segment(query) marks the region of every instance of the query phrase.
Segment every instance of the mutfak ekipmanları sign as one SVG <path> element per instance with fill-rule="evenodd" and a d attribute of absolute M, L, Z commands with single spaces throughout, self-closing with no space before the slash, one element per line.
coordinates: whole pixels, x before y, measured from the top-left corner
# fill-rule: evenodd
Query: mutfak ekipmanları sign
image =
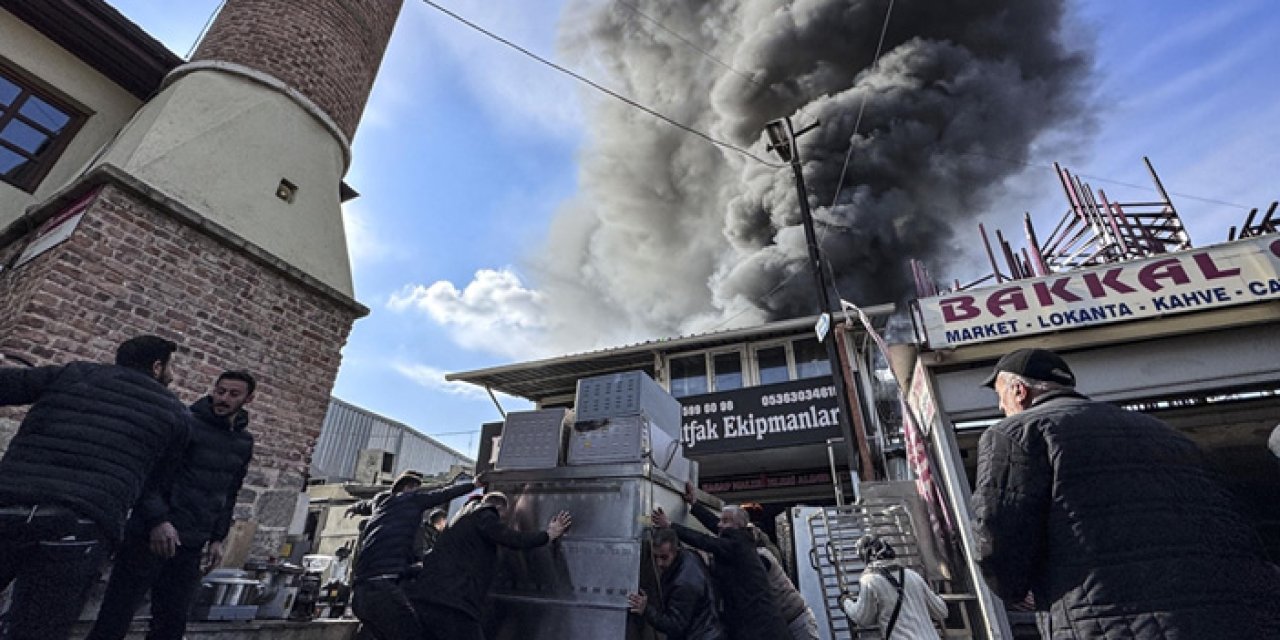
<path fill-rule="evenodd" d="M 696 458 L 700 455 L 754 450 L 804 444 L 823 443 L 828 439 L 840 436 L 838 401 L 835 388 L 829 377 L 816 378 L 680 398 L 683 413 L 681 438 L 686 455 Z"/>
<path fill-rule="evenodd" d="M 1280 299 L 1280 238 L 1272 235 L 1132 261 L 927 298 L 918 301 L 930 348 L 950 347 L 1028 335 Z"/>

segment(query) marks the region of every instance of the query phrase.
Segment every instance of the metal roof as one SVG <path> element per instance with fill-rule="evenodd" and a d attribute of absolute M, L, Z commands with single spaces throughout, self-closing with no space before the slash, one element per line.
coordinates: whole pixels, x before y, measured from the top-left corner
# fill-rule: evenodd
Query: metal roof
<path fill-rule="evenodd" d="M 631 370 L 642 370 L 653 376 L 656 355 L 712 348 L 741 342 L 765 340 L 812 329 L 818 316 L 808 316 L 749 327 L 725 330 L 666 339 L 658 339 L 630 345 L 464 372 L 450 373 L 445 376 L 445 380 L 467 382 L 498 392 L 538 402 L 551 397 L 574 394 L 579 378 Z M 894 310 L 894 305 L 886 304 L 862 309 L 873 319 L 886 319 Z"/>

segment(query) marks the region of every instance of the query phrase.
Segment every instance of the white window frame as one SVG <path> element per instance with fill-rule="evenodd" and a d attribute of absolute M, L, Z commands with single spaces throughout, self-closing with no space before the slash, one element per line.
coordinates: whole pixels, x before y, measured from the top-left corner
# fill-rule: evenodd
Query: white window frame
<path fill-rule="evenodd" d="M 757 350 L 783 347 L 787 366 L 787 381 L 794 381 L 796 377 L 796 372 L 793 349 L 791 344 L 794 338 L 781 338 L 777 339 L 750 344 L 751 369 L 753 386 L 759 386 L 763 384 L 760 378 L 759 360 L 757 354 Z"/>
<path fill-rule="evenodd" d="M 744 342 L 726 346 L 664 354 L 662 363 L 664 388 L 671 391 L 671 360 L 701 355 L 704 359 L 707 393 L 719 392 L 715 384 L 714 356 L 726 353 L 737 352 L 743 360 L 743 388 L 762 386 L 757 355 L 758 350 L 782 346 L 786 355 L 788 382 L 799 380 L 794 347 L 796 341 L 813 339 L 809 334 L 775 338 L 758 342 Z"/>
<path fill-rule="evenodd" d="M 752 386 L 752 367 L 748 358 L 747 343 L 741 343 L 735 346 L 712 349 L 706 351 L 707 372 L 710 392 L 718 392 L 715 383 L 714 357 L 728 353 L 737 353 L 740 361 L 742 381 L 741 388 L 748 388 Z"/>
<path fill-rule="evenodd" d="M 716 388 L 715 379 L 714 358 L 719 355 L 730 353 L 737 353 L 741 359 L 742 367 L 743 384 L 741 388 L 756 387 L 753 362 L 749 358 L 748 343 L 740 343 L 735 345 L 674 353 L 665 355 L 663 364 L 665 381 L 664 386 L 670 393 L 672 376 L 671 369 L 671 361 L 701 355 L 704 361 L 705 381 L 709 394 L 721 391 Z"/>
<path fill-rule="evenodd" d="M 666 389 L 670 394 L 673 377 L 671 369 L 671 360 L 682 359 L 702 355 L 704 362 L 704 377 L 708 392 L 712 392 L 712 385 L 710 364 L 707 361 L 707 356 L 708 350 L 697 350 L 668 354 L 664 356 L 663 366 L 665 379 L 664 384 Z"/>
<path fill-rule="evenodd" d="M 807 335 L 795 336 L 789 339 L 788 348 L 790 356 L 792 380 L 798 380 L 798 366 L 795 361 L 794 342 L 803 340 L 805 341 L 812 340 L 818 343 L 818 347 L 823 347 L 823 342 L 817 341 L 815 336 Z M 804 379 L 815 379 L 823 376 L 814 376 Z M 835 336 L 829 334 L 828 339 L 834 340 Z M 832 367 L 830 359 L 828 360 L 828 368 Z M 823 375 L 830 376 L 830 371 Z"/>

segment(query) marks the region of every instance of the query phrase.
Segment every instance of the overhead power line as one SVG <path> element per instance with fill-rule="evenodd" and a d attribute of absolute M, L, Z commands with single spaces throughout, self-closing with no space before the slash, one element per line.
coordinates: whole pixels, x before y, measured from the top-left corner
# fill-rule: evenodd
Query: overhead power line
<path fill-rule="evenodd" d="M 567 68 L 540 56 L 517 44 L 492 32 L 431 0 L 423 0 L 424 3 L 459 22 L 533 59 L 630 106 L 661 120 L 666 123 L 718 146 L 738 153 L 763 165 L 776 168 L 783 168 L 787 165 L 770 162 L 752 153 L 748 150 L 733 144 L 713 137 L 688 125 L 682 123 L 635 100 L 601 85 Z"/>
<path fill-rule="evenodd" d="M 855 121 L 854 129 L 850 137 L 848 149 L 847 149 L 831 204 L 832 210 L 836 206 L 845 178 L 854 147 L 854 140 L 859 133 L 862 119 L 870 91 L 863 94 Z M 877 70 L 894 5 L 894 0 L 889 0 L 870 69 L 873 72 Z M 845 299 L 839 288 L 837 279 L 832 266 L 830 260 L 824 260 L 830 281 L 839 301 Z M 818 238 L 819 249 L 829 227 L 825 224 Z M 831 309 L 823 309 L 823 313 L 830 313 Z"/>
<path fill-rule="evenodd" d="M 855 120 L 855 124 L 844 159 L 830 207 L 834 208 L 838 202 L 854 147 L 854 140 L 860 132 L 860 127 L 870 91 L 863 94 Z M 890 0 L 885 14 L 870 70 L 874 72 L 878 65 L 894 4 L 894 0 Z"/>
<path fill-rule="evenodd" d="M 974 152 L 964 152 L 959 155 L 967 155 L 992 159 L 1024 167 L 1054 171 L 1052 163 L 1038 163 L 1021 161 L 989 154 Z M 1154 186 L 1130 183 L 1082 173 L 1075 173 L 1076 176 L 1094 181 L 1132 188 L 1145 191 L 1158 191 Z M 1168 191 L 1169 195 L 1192 200 L 1247 210 L 1254 208 L 1227 201 L 1188 194 Z"/>

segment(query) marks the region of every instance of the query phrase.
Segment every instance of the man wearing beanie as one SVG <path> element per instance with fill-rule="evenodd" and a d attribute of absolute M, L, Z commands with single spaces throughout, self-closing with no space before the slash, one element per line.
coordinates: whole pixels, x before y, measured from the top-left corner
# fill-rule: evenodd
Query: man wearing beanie
<path fill-rule="evenodd" d="M 1007 602 L 1018 602 L 1033 594 L 1042 637 L 1053 639 L 1280 638 L 1280 573 L 1267 563 L 1254 527 L 1233 507 L 1233 497 L 1214 479 L 1195 443 L 1160 420 L 1088 398 L 1075 390 L 1076 376 L 1061 356 L 1044 349 L 1022 349 L 1003 356 L 983 385 L 994 388 L 1006 418 L 986 431 L 981 438 L 973 505 L 978 560 L 989 588 Z"/>

